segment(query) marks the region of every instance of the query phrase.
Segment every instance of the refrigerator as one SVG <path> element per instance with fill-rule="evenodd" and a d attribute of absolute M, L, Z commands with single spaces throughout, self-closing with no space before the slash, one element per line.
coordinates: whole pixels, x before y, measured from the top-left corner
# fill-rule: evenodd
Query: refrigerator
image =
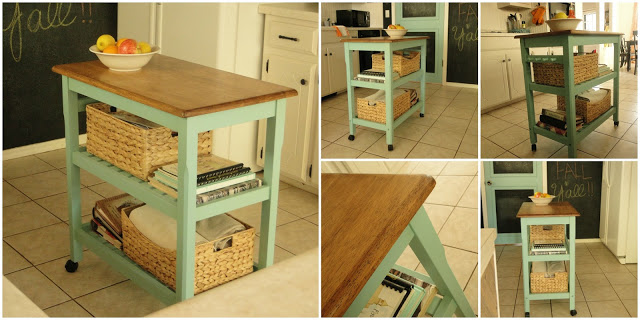
<path fill-rule="evenodd" d="M 605 161 L 603 166 L 601 202 L 600 237 L 602 242 L 617 258 L 622 264 L 631 263 L 637 263 L 637 162 Z"/>

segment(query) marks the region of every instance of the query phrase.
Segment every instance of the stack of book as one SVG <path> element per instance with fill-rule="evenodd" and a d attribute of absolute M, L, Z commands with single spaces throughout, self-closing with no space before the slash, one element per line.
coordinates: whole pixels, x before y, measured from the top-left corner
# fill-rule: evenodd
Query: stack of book
<path fill-rule="evenodd" d="M 547 255 L 562 254 L 566 254 L 567 250 L 564 241 L 560 240 L 537 240 L 532 243 L 530 250 L 530 255 Z"/>
<path fill-rule="evenodd" d="M 385 71 L 383 70 L 370 69 L 363 71 L 360 73 L 354 78 L 355 80 L 372 82 L 379 83 L 384 83 L 385 81 Z M 393 80 L 399 79 L 399 75 L 397 72 L 393 72 Z"/>
<path fill-rule="evenodd" d="M 251 172 L 249 167 L 244 167 L 242 163 L 238 163 L 212 155 L 199 156 L 197 162 L 197 170 L 196 203 L 199 204 L 231 195 L 250 189 L 262 186 L 262 181 L 256 178 L 256 174 Z M 175 198 L 178 198 L 178 168 L 177 163 L 173 163 L 161 167 L 156 170 L 153 177 L 149 178 L 149 184 L 169 195 Z"/>
<path fill-rule="evenodd" d="M 128 207 L 142 204 L 144 203 L 128 194 L 123 194 L 117 196 L 97 201 L 93 209 L 93 216 L 91 222 L 92 230 L 99 234 L 109 243 L 122 250 L 122 233 L 121 210 Z"/>
<path fill-rule="evenodd" d="M 540 121 L 537 122 L 537 126 L 541 127 L 561 135 L 566 135 L 567 130 L 566 115 L 565 111 L 556 109 L 544 109 L 543 107 L 540 117 Z M 584 124 L 584 120 L 582 116 L 576 114 L 576 130 L 580 130 Z"/>
<path fill-rule="evenodd" d="M 598 67 L 598 76 L 600 77 L 613 72 L 611 68 L 610 68 L 605 64 L 599 64 Z"/>

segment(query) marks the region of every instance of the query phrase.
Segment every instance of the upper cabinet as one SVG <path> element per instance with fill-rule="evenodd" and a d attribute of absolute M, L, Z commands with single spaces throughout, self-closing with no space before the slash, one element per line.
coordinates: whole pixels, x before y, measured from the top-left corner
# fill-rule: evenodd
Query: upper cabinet
<path fill-rule="evenodd" d="M 510 10 L 514 10 L 527 9 L 532 8 L 532 3 L 520 3 L 507 2 L 503 3 L 497 3 L 497 5 L 499 9 Z"/>

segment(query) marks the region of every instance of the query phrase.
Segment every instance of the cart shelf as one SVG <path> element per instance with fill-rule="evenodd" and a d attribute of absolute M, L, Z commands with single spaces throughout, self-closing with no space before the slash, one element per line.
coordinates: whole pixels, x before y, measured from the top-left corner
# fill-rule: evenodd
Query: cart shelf
<path fill-rule="evenodd" d="M 418 71 L 412 73 L 395 80 L 393 80 L 392 84 L 392 88 L 394 89 L 403 85 L 411 81 L 420 81 L 421 75 L 418 69 Z M 386 89 L 385 83 L 370 82 L 366 81 L 355 80 L 351 80 L 349 84 L 353 87 L 360 87 L 373 89 L 384 90 Z"/>
<path fill-rule="evenodd" d="M 598 85 L 615 78 L 617 74 L 611 73 L 574 85 L 574 92 L 579 93 L 583 92 Z M 565 88 L 540 84 L 536 83 L 531 83 L 530 86 L 531 90 L 558 95 L 565 95 Z"/>
<path fill-rule="evenodd" d="M 612 107 L 600 116 L 588 124 L 584 125 L 580 130 L 578 130 L 575 137 L 576 143 L 582 140 L 587 137 L 589 133 L 593 131 L 612 116 L 616 111 L 614 107 Z M 533 131 L 537 134 L 539 134 L 562 143 L 567 144 L 571 142 L 568 137 L 556 133 L 534 125 Z"/>

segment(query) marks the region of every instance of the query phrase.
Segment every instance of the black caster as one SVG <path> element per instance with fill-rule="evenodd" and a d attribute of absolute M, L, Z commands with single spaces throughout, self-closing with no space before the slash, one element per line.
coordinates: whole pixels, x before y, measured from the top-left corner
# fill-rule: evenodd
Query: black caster
<path fill-rule="evenodd" d="M 525 317 L 528 317 L 526 318 L 530 317 L 530 313 L 529 312 L 525 312 Z"/>
<path fill-rule="evenodd" d="M 536 147 L 537 149 L 536 144 L 532 144 L 531 147 L 531 149 L 532 151 L 536 151 Z"/>
<path fill-rule="evenodd" d="M 575 310 L 571 310 L 570 312 L 571 316 L 575 316 L 577 313 L 577 311 Z"/>
<path fill-rule="evenodd" d="M 71 261 L 73 260 L 68 260 L 65 265 L 65 268 L 67 272 L 72 273 L 76 271 L 78 267 L 79 264 L 76 262 Z"/>
<path fill-rule="evenodd" d="M 420 113 L 420 117 L 424 117 L 424 114 L 422 113 Z"/>
<path fill-rule="evenodd" d="M 355 139 L 354 135 L 349 135 L 348 140 L 353 141 Z"/>
<path fill-rule="evenodd" d="M 619 121 L 614 121 L 614 126 L 618 127 L 617 126 L 619 125 Z"/>
<path fill-rule="evenodd" d="M 388 151 L 393 151 L 393 145 L 388 145 Z"/>

